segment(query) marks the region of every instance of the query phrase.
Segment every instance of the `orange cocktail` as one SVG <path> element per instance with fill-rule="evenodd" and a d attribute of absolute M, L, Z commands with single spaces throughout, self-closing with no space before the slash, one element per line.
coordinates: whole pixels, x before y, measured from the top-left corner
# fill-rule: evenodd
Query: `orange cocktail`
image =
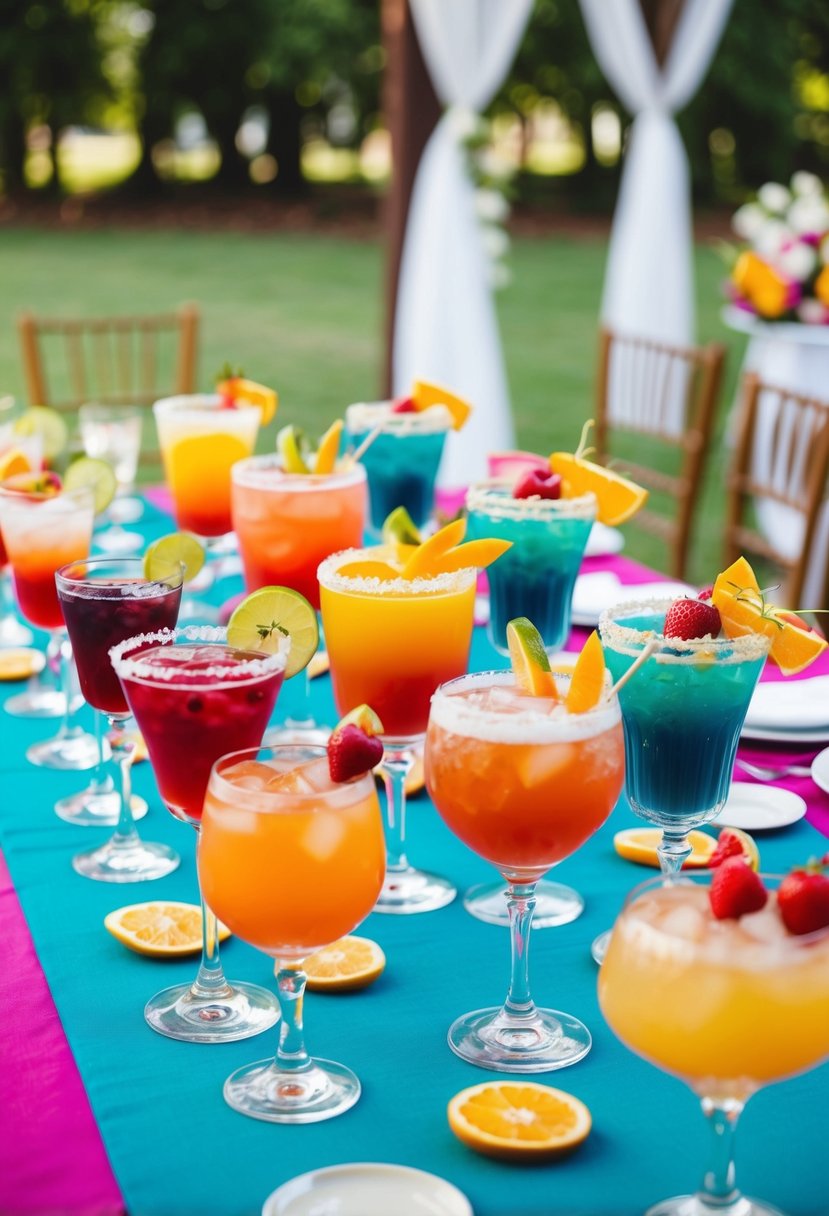
<path fill-rule="evenodd" d="M 241 404 L 229 408 L 220 394 L 189 394 L 159 400 L 153 407 L 166 480 L 173 500 L 174 516 L 179 527 L 205 537 L 220 537 L 232 530 L 230 471 L 235 463 L 251 455 L 255 444 L 262 414 L 258 406 Z"/>
<path fill-rule="evenodd" d="M 571 713 L 562 698 L 569 687 L 567 677 L 558 677 L 550 695 L 533 695 L 520 689 L 512 672 L 487 672 L 465 676 L 439 688 L 433 699 L 426 744 L 425 760 L 427 787 L 443 820 L 468 846 L 495 866 L 508 884 L 507 899 L 512 940 L 513 971 L 504 1007 L 478 1010 L 458 1018 L 449 1029 L 449 1044 L 460 1057 L 484 1067 L 519 1073 L 547 1071 L 574 1063 L 590 1050 L 591 1037 L 586 1027 L 572 1015 L 536 1007 L 530 997 L 527 953 L 537 880 L 552 866 L 575 851 L 607 819 L 621 792 L 625 768 L 621 720 L 617 699 L 604 694 L 593 708 Z"/>
<path fill-rule="evenodd" d="M 232 473 L 232 517 L 244 568 L 246 588 L 250 591 L 269 585 L 284 585 L 300 592 L 318 609 L 319 599 L 316 572 L 320 563 L 333 552 L 361 544 L 366 512 L 367 495 L 365 470 L 361 464 L 347 464 L 327 474 L 283 472 L 281 457 L 274 455 L 246 460 L 235 466 Z"/>

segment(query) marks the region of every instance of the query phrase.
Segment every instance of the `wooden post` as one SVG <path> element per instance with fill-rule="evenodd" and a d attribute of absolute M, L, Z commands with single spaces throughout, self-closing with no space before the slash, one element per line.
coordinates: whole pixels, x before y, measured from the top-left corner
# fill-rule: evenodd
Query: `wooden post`
<path fill-rule="evenodd" d="M 18 331 L 21 347 L 24 375 L 29 405 L 48 405 L 48 398 L 45 378 L 40 358 L 37 328 L 34 316 L 29 313 L 24 313 L 18 319 Z"/>
<path fill-rule="evenodd" d="M 658 64 L 663 68 L 672 44 L 675 31 L 686 0 L 640 0 L 644 18 L 654 49 Z"/>
<path fill-rule="evenodd" d="M 434 91 L 418 42 L 408 0 L 382 0 L 381 18 L 386 60 L 383 103 L 386 123 L 391 138 L 392 178 L 385 205 L 385 227 L 387 247 L 385 302 L 384 362 L 381 396 L 390 397 L 392 380 L 392 351 L 399 270 L 410 200 L 417 168 L 425 145 L 441 114 L 441 105 Z"/>

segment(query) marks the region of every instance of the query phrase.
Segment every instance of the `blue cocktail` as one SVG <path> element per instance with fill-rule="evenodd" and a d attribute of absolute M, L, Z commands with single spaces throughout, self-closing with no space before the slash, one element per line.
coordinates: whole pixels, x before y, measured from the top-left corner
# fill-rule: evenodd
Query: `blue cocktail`
<path fill-rule="evenodd" d="M 593 493 L 570 499 L 514 498 L 507 486 L 490 483 L 471 487 L 465 503 L 469 512 L 469 538 L 495 537 L 511 541 L 513 547 L 489 567 L 490 609 L 489 635 L 492 643 L 503 655 L 507 653 L 506 626 L 514 617 L 527 616 L 536 624 L 549 654 L 561 648 L 569 633 L 573 590 L 596 513 L 596 500 Z"/>
<path fill-rule="evenodd" d="M 433 511 L 436 480 L 447 433 L 452 428 L 452 416 L 444 406 L 437 405 L 420 412 L 394 413 L 392 401 L 368 404 L 362 403 L 349 406 L 346 412 L 346 424 L 351 445 L 357 449 L 377 427 L 383 428 L 361 458 L 367 474 L 370 501 L 369 530 L 379 537 L 385 518 L 397 507 L 404 506 L 419 529 L 429 522 Z"/>

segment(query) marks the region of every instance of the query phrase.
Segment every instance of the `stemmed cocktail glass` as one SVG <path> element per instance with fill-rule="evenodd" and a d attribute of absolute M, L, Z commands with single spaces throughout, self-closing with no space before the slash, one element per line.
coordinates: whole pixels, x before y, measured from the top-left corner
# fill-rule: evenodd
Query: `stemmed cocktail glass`
<path fill-rule="evenodd" d="M 199 831 L 210 768 L 224 750 L 256 746 L 262 738 L 283 679 L 290 640 L 284 637 L 276 654 L 254 654 L 226 645 L 226 630 L 209 626 L 190 626 L 151 634 L 140 634 L 117 645 L 111 652 L 112 662 L 147 747 L 161 796 L 171 814 Z M 220 1042 L 246 1038 L 271 1026 L 279 1014 L 273 995 L 257 985 L 226 981 L 221 965 L 215 909 L 202 898 L 203 954 L 196 981 L 163 989 L 146 1004 L 145 1017 L 151 1028 L 168 1037 L 193 1042 Z"/>
<path fill-rule="evenodd" d="M 332 553 L 361 544 L 366 515 L 366 470 L 359 464 L 346 466 L 327 474 L 285 473 L 280 456 L 261 456 L 239 462 L 232 469 L 232 516 L 244 569 L 245 585 L 249 592 L 268 585 L 284 585 L 302 594 L 317 611 L 321 607 L 316 567 Z M 302 698 L 283 729 L 268 737 L 268 741 L 324 742 L 329 730 L 320 730 L 310 713 L 309 674 L 307 667 L 296 682 Z"/>
<path fill-rule="evenodd" d="M 179 864 L 179 854 L 164 844 L 140 840 L 133 818 L 131 787 L 131 767 L 134 744 L 123 728 L 130 711 L 109 657 L 110 648 L 128 638 L 175 626 L 181 597 L 182 569 L 173 570 L 164 580 L 146 580 L 140 559 L 87 558 L 62 567 L 55 576 L 57 592 L 73 648 L 83 695 L 99 716 L 105 713 L 110 729 L 109 740 L 112 758 L 119 771 L 120 787 L 116 833 L 103 845 L 76 855 L 72 861 L 76 872 L 98 881 L 121 883 L 161 878 L 175 870 Z"/>
<path fill-rule="evenodd" d="M 42 443 L 39 435 L 19 436 L 15 434 L 13 423 L 3 420 L 10 416 L 15 404 L 12 397 L 0 397 L 0 464 L 5 470 L 2 477 L 12 476 L 8 469 L 28 471 L 42 467 Z M 13 610 L 13 598 L 11 590 L 11 575 L 8 560 L 0 529 L 0 647 L 25 647 L 32 644 L 33 632 L 20 622 Z"/>
<path fill-rule="evenodd" d="M 602 699 L 594 709 L 570 714 L 565 705 L 544 697 L 531 697 L 518 690 L 512 672 L 485 672 L 456 679 L 438 689 L 433 698 L 425 751 L 426 784 L 438 811 L 452 831 L 474 851 L 495 866 L 507 884 L 512 966 L 508 995 L 503 1007 L 477 1010 L 459 1017 L 448 1030 L 449 1045 L 458 1056 L 481 1067 L 513 1073 L 534 1073 L 569 1066 L 588 1054 L 592 1041 L 587 1027 L 572 1015 L 535 1006 L 530 993 L 528 959 L 535 886 L 540 877 L 583 844 L 607 819 L 622 788 L 624 760 L 620 710 L 615 696 Z"/>
<path fill-rule="evenodd" d="M 360 567 L 386 552 L 382 547 L 334 554 L 319 567 L 322 616 L 329 656 L 335 701 L 342 715 L 362 704 L 371 705 L 384 725 L 382 769 L 386 788 L 386 879 L 375 910 L 390 913 L 426 912 L 447 905 L 457 892 L 446 878 L 411 867 L 405 852 L 406 779 L 415 762 L 415 750 L 425 738 L 431 696 L 438 685 L 466 671 L 473 624 L 476 570 L 469 569 L 413 579 L 364 577 L 340 573 L 341 568 Z"/>
<path fill-rule="evenodd" d="M 330 779 L 326 749 L 309 745 L 283 745 L 234 753 L 218 759 L 211 774 L 206 797 L 198 858 L 202 888 L 211 906 L 237 935 L 274 959 L 282 1018 L 276 1059 L 261 1060 L 237 1070 L 226 1081 L 223 1094 L 232 1108 L 257 1119 L 286 1123 L 316 1122 L 343 1113 L 359 1099 L 360 1081 L 342 1064 L 308 1057 L 303 1038 L 304 958 L 352 931 L 371 910 L 382 883 L 384 866 L 382 825 L 372 773 L 340 785 Z"/>
<path fill-rule="evenodd" d="M 829 1056 L 829 928 L 797 937 L 786 930 L 776 908 L 777 877 L 763 876 L 771 895 L 764 909 L 736 919 L 716 920 L 707 900 L 712 879 L 695 875 L 667 884 L 657 877 L 633 889 L 616 923 L 599 978 L 599 999 L 606 1022 L 627 1047 L 655 1066 L 683 1080 L 699 1098 L 712 1132 L 711 1159 L 699 1191 L 655 1204 L 646 1216 L 781 1216 L 777 1209 L 742 1195 L 736 1186 L 733 1155 L 734 1132 L 746 1101 L 763 1086 L 811 1069 Z"/>
<path fill-rule="evenodd" d="M 127 531 L 122 524 L 140 516 L 141 504 L 127 498 L 134 488 L 142 436 L 142 415 L 138 410 L 97 403 L 84 403 L 78 409 L 79 428 L 86 455 L 92 458 L 103 459 L 112 466 L 117 484 L 117 495 L 105 512 L 110 525 L 96 535 L 96 545 L 111 556 L 127 554 L 143 548 L 144 540 L 140 533 Z"/>
<path fill-rule="evenodd" d="M 758 632 L 735 638 L 705 638 L 687 641 L 662 635 L 665 616 L 673 600 L 618 605 L 603 612 L 599 626 L 607 667 L 616 682 L 648 646 L 652 651 L 635 674 L 618 690 L 624 726 L 626 762 L 625 792 L 634 814 L 662 829 L 662 839 L 657 851 L 663 875 L 676 875 L 691 852 L 687 833 L 717 817 L 729 794 L 735 756 L 747 710 L 770 647 L 770 638 Z M 601 962 L 608 938 L 607 932 L 594 941 L 593 955 Z"/>
<path fill-rule="evenodd" d="M 596 495 L 589 493 L 573 498 L 513 497 L 511 485 L 496 480 L 471 486 L 466 498 L 470 537 L 497 537 L 511 542 L 511 548 L 488 568 L 489 608 L 488 636 L 493 646 L 503 655 L 508 655 L 506 632 L 508 622 L 523 615 L 534 621 L 549 656 L 562 649 L 570 633 L 572 594 L 597 511 Z M 533 926 L 539 928 L 565 924 L 579 917 L 585 903 L 580 893 L 561 883 L 542 880 L 537 885 Z M 474 916 L 490 923 L 508 924 L 503 885 L 496 882 L 473 886 L 464 897 L 464 907 Z"/>

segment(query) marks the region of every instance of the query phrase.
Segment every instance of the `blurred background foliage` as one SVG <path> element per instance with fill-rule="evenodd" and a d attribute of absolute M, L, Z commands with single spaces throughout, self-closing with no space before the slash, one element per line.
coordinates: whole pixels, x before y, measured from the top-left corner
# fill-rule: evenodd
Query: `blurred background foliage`
<path fill-rule="evenodd" d="M 388 143 L 382 128 L 381 87 L 385 60 L 380 27 L 380 0 L 0 0 L 0 182 L 6 195 L 67 194 L 108 188 L 135 198 L 176 193 L 187 186 L 288 198 L 303 195 L 315 181 L 336 180 L 381 187 L 389 172 Z M 806 0 L 737 0 L 708 78 L 679 121 L 690 152 L 696 204 L 731 206 L 767 178 L 787 179 L 793 169 L 806 168 L 825 176 L 829 159 L 829 4 Z M 536 0 L 533 16 L 509 78 L 491 107 L 491 141 L 514 173 L 512 189 L 517 201 L 604 212 L 612 206 L 629 117 L 604 80 L 590 50 L 577 0 Z"/>

